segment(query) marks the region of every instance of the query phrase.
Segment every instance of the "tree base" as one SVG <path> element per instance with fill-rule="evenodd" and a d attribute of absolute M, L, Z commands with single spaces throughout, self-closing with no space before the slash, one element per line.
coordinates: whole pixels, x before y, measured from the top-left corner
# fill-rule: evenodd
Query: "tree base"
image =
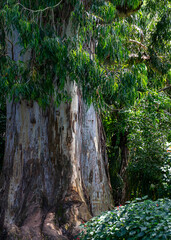
<path fill-rule="evenodd" d="M 110 185 L 104 139 L 101 122 L 93 107 L 87 109 L 83 102 L 76 86 L 71 84 L 72 102 L 67 104 L 62 103 L 57 110 L 53 105 L 44 111 L 40 108 L 36 102 L 21 101 L 20 103 L 7 103 L 7 120 L 6 145 L 4 163 L 3 169 L 0 181 L 0 229 L 4 229 L 1 239 L 33 239 L 37 240 L 50 239 L 71 239 L 80 232 L 79 224 L 88 221 L 91 217 L 111 208 L 112 203 L 112 199 L 110 191 Z"/>

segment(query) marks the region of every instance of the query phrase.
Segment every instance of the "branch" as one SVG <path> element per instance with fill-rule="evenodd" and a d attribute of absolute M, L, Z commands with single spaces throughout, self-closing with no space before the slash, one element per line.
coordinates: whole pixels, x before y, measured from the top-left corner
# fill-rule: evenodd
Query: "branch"
<path fill-rule="evenodd" d="M 134 24 L 132 26 L 137 30 L 138 30 L 139 33 L 144 36 L 144 34 L 141 28 L 140 28 Z"/>
<path fill-rule="evenodd" d="M 144 49 L 145 50 L 149 49 L 143 44 L 142 43 L 135 40 L 129 39 L 128 41 L 132 43 L 134 43 L 138 45 Z"/>
<path fill-rule="evenodd" d="M 150 56 L 146 55 L 139 56 L 138 54 L 130 54 L 129 56 L 130 58 L 128 60 L 128 64 L 132 64 L 131 63 L 133 64 L 134 62 L 139 63 L 141 63 L 145 61 L 149 61 L 150 60 Z"/>
<path fill-rule="evenodd" d="M 159 90 L 158 92 L 164 91 L 170 88 L 171 88 L 171 85 L 168 86 Z"/>
<path fill-rule="evenodd" d="M 18 5 L 19 5 L 24 9 L 31 12 L 35 13 L 39 12 L 43 12 L 49 9 L 53 9 L 57 7 L 61 4 L 63 0 L 60 1 L 60 2 L 53 6 L 47 7 L 45 9 L 41 9 L 37 10 L 30 9 L 26 7 L 20 3 L 15 4 Z"/>
<path fill-rule="evenodd" d="M 6 39 L 11 45 L 11 50 L 12 60 L 14 60 L 14 45 L 12 41 L 7 38 Z"/>
<path fill-rule="evenodd" d="M 150 56 L 145 53 L 143 54 L 145 55 L 140 55 L 140 56 L 137 54 L 131 54 L 129 55 L 130 59 L 128 60 L 130 64 L 131 63 L 134 62 L 139 63 L 150 60 Z M 129 39 L 128 42 L 136 44 L 145 50 L 148 50 L 148 48 L 143 44 L 142 43 L 132 39 Z"/>

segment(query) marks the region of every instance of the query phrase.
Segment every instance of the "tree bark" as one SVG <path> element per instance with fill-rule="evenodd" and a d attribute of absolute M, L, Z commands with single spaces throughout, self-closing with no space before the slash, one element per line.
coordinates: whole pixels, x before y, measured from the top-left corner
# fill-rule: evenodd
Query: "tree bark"
<path fill-rule="evenodd" d="M 106 154 L 104 138 L 99 117 L 92 106 L 88 110 L 82 100 L 80 92 L 75 84 L 70 84 L 70 90 L 72 94 L 72 103 L 62 103 L 58 109 L 52 106 L 43 111 L 36 102 L 23 101 L 16 103 L 13 101 L 7 103 L 7 126 L 5 155 L 2 175 L 1 178 L 0 201 L 0 218 L 1 230 L 6 230 L 6 239 L 44 239 L 45 235 L 49 239 L 70 239 L 77 234 L 79 224 L 88 220 L 93 216 L 111 208 L 112 200 L 108 175 L 108 166 Z"/>
<path fill-rule="evenodd" d="M 121 197 L 120 202 L 121 204 L 125 204 L 125 203 L 128 199 L 127 200 L 128 194 L 128 185 L 127 172 L 126 170 L 128 166 L 129 150 L 127 145 L 128 143 L 127 135 L 128 137 L 128 132 L 125 132 L 125 133 L 121 135 L 120 144 L 120 146 L 119 146 L 121 150 L 121 160 L 122 160 L 121 162 L 120 171 L 119 173 L 121 177 L 123 180 L 122 194 Z"/>
<path fill-rule="evenodd" d="M 71 103 L 61 103 L 59 108 L 55 107 L 52 100 L 51 104 L 45 111 L 34 101 L 30 101 L 22 100 L 16 103 L 14 98 L 11 102 L 7 101 L 6 141 L 4 162 L 0 182 L 0 239 L 31 239 L 35 240 L 44 239 L 72 239 L 80 231 L 79 226 L 82 222 L 88 221 L 91 217 L 111 208 L 112 200 L 110 182 L 108 171 L 108 163 L 105 146 L 105 141 L 100 118 L 92 106 L 88 109 L 82 99 L 81 93 L 75 83 L 69 81 L 65 89 L 72 97 Z M 22 49 L 18 44 L 19 34 L 14 29 L 12 38 L 7 37 L 13 44 L 13 46 L 7 41 L 7 54 L 15 61 L 28 61 L 31 57 L 30 51 L 23 55 L 20 54 Z M 71 30 L 70 22 L 66 29 L 67 35 L 72 35 Z"/>

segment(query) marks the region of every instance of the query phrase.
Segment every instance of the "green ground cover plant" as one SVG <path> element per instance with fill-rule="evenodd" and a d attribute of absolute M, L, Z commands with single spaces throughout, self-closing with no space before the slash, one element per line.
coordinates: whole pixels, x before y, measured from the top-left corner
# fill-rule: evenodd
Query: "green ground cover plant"
<path fill-rule="evenodd" d="M 129 202 L 124 206 L 120 206 L 116 207 L 111 211 L 105 212 L 99 216 L 93 218 L 88 222 L 82 225 L 84 230 L 81 234 L 77 239 L 84 240 L 129 240 L 144 239 L 142 240 L 151 239 L 157 240 L 162 239 L 170 239 L 171 233 L 171 199 L 158 199 L 157 201 L 147 200 L 143 200 L 143 198 L 137 198 L 135 201 Z"/>

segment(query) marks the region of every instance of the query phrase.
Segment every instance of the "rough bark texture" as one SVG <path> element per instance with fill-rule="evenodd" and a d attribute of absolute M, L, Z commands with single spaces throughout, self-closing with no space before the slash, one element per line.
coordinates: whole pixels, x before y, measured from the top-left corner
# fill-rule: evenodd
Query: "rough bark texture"
<path fill-rule="evenodd" d="M 67 104 L 61 104 L 60 108 L 50 107 L 45 111 L 40 108 L 36 102 L 21 101 L 20 103 L 7 102 L 7 121 L 6 144 L 3 172 L 1 178 L 0 201 L 0 219 L 1 229 L 6 229 L 6 237 L 4 232 L 1 238 L 8 239 L 45 239 L 68 239 L 63 236 L 70 238 L 76 234 L 78 225 L 82 222 L 88 220 L 92 216 L 98 214 L 102 211 L 110 209 L 112 202 L 110 191 L 106 156 L 101 122 L 93 107 L 87 109 L 76 86 L 70 84 L 70 90 L 73 96 L 72 102 Z"/>
<path fill-rule="evenodd" d="M 68 103 L 62 103 L 58 109 L 54 107 L 53 102 L 44 112 L 36 102 L 30 102 L 23 100 L 17 103 L 15 101 L 7 102 L 7 114 L 6 143 L 3 169 L 0 181 L 0 224 L 1 234 L 0 239 L 31 239 L 35 240 L 44 239 L 73 239 L 79 230 L 80 223 L 85 222 L 93 216 L 111 208 L 112 200 L 110 189 L 110 183 L 108 173 L 108 165 L 106 155 L 104 138 L 100 118 L 96 113 L 92 105 L 88 110 L 77 87 L 74 83 L 68 83 L 67 90 L 72 95 L 72 102 Z M 11 40 L 13 47 L 8 43 L 7 46 L 8 55 L 16 61 L 19 60 L 26 61 L 30 59 L 30 52 L 27 52 L 25 56 L 20 56 L 21 48 L 18 44 L 18 33 L 14 30 Z M 67 35 L 72 35 L 70 24 L 66 29 Z"/>

